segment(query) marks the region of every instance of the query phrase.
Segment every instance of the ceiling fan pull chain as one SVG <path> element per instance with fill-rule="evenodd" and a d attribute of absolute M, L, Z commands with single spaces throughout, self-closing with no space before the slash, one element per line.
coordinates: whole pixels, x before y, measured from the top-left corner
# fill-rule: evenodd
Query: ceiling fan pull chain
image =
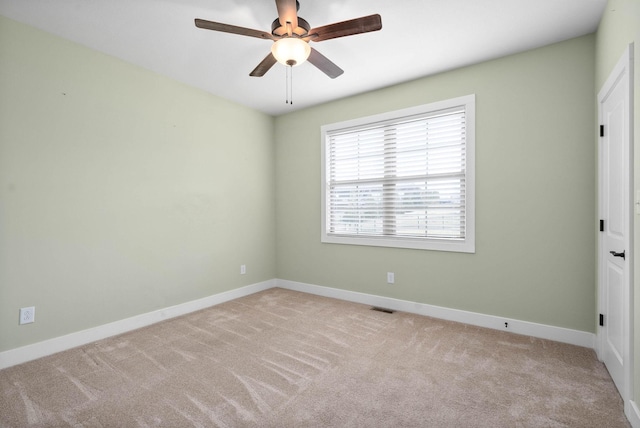
<path fill-rule="evenodd" d="M 290 86 L 289 93 L 290 103 L 292 106 L 293 102 L 293 66 L 290 66 Z"/>
<path fill-rule="evenodd" d="M 285 67 L 285 83 L 286 101 L 285 99 L 286 104 L 289 104 L 289 67 Z"/>

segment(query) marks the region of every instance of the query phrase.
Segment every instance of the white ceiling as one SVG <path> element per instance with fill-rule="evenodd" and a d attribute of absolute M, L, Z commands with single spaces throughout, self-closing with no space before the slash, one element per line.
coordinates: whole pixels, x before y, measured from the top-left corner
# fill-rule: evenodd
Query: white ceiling
<path fill-rule="evenodd" d="M 293 105 L 285 105 L 285 67 L 277 63 L 263 78 L 250 77 L 249 73 L 269 53 L 271 41 L 195 28 L 194 17 L 270 32 L 271 22 L 278 16 L 274 0 L 0 0 L 1 15 L 33 26 L 241 104 L 275 115 L 336 99 L 545 45 L 594 32 L 606 5 L 606 0 L 302 0 L 298 14 L 315 27 L 377 13 L 381 14 L 383 27 L 381 31 L 312 43 L 315 48 L 345 70 L 344 75 L 332 80 L 307 62 L 293 69 Z"/>

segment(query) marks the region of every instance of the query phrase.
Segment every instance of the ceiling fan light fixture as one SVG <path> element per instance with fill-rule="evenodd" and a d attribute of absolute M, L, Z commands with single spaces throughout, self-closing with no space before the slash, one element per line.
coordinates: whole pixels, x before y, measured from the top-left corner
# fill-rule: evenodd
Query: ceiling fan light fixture
<path fill-rule="evenodd" d="M 271 52 L 278 62 L 284 65 L 291 66 L 299 65 L 306 61 L 310 54 L 311 49 L 308 43 L 301 39 L 293 37 L 285 37 L 274 42 L 271 48 Z"/>

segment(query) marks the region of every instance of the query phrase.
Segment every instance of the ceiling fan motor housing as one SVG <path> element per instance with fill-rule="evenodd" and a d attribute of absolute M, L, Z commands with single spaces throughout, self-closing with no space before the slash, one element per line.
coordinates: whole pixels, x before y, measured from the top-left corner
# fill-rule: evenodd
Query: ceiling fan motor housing
<path fill-rule="evenodd" d="M 302 18 L 298 17 L 298 27 L 292 29 L 292 33 L 294 36 L 302 37 L 306 35 L 309 31 L 311 27 L 307 21 Z M 271 32 L 273 36 L 279 37 L 288 36 L 288 31 L 286 26 L 281 25 L 279 20 L 277 17 L 273 22 L 271 26 Z"/>

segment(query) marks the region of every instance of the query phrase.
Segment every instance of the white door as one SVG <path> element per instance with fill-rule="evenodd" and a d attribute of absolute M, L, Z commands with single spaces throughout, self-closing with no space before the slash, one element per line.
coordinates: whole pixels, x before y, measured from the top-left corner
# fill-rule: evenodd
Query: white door
<path fill-rule="evenodd" d="M 599 245 L 599 307 L 601 326 L 598 331 L 599 357 L 605 364 L 625 403 L 630 396 L 631 380 L 631 364 L 630 357 L 631 335 L 630 315 L 632 306 L 631 295 L 632 257 L 631 235 L 632 227 L 632 192 L 631 188 L 632 156 L 630 136 L 631 116 L 630 92 L 632 85 L 630 70 L 631 47 L 625 53 L 598 95 L 600 127 L 599 168 L 599 179 L 600 191 L 599 198 L 601 225 Z"/>

